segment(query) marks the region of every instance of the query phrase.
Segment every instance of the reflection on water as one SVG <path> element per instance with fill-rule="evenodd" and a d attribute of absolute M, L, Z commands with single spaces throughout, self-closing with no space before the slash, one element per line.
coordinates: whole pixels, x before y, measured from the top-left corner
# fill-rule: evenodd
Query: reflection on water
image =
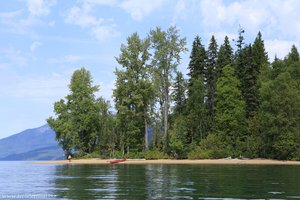
<path fill-rule="evenodd" d="M 121 165 L 58 165 L 55 169 L 53 185 L 54 190 L 53 193 L 57 198 L 72 199 L 225 199 L 282 199 L 291 198 L 300 199 L 300 166 L 239 166 L 221 165 L 219 166 L 213 165 Z"/>
<path fill-rule="evenodd" d="M 300 166 L 250 166 L 228 165 L 128 165 L 124 164 L 112 165 L 40 165 L 23 162 L 0 162 L 0 199 L 80 199 L 84 200 L 95 199 L 196 199 L 300 199 Z"/>

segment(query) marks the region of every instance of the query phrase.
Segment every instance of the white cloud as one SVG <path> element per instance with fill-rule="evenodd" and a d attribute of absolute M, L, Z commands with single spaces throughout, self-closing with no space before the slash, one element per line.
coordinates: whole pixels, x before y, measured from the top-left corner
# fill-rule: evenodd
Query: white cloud
<path fill-rule="evenodd" d="M 76 55 L 68 54 L 70 55 L 61 56 L 63 57 L 50 58 L 46 61 L 51 64 L 56 64 L 63 65 L 71 63 L 76 63 L 84 59 L 85 59 L 85 57 L 81 55 Z"/>
<path fill-rule="evenodd" d="M 52 75 L 40 76 L 32 75 L 28 76 L 24 75 L 19 75 L 15 73 L 7 70 L 4 74 L 0 75 L 1 79 L 0 78 L 0 83 L 7 86 L 0 88 L 0 93 L 9 99 L 16 99 L 14 100 L 22 99 L 26 99 L 26 101 L 32 101 L 50 104 L 65 96 L 66 96 L 68 90 L 69 74 L 67 76 L 66 74 L 59 76 Z"/>
<path fill-rule="evenodd" d="M 34 53 L 35 52 L 37 48 L 41 46 L 41 43 L 36 41 L 34 42 L 30 45 L 30 49 L 31 53 Z"/>
<path fill-rule="evenodd" d="M 36 50 L 42 45 L 40 42 L 34 41 L 36 42 L 33 42 L 30 46 L 30 51 L 32 59 L 35 61 L 37 60 L 37 57 L 35 55 Z"/>
<path fill-rule="evenodd" d="M 0 18 L 1 20 L 5 19 L 9 19 L 17 17 L 21 15 L 22 14 L 22 10 L 18 10 L 16 11 L 8 12 L 4 12 L 0 13 Z"/>
<path fill-rule="evenodd" d="M 40 101 L 44 101 L 52 103 L 59 98 L 61 98 L 67 94 L 67 90 L 68 80 L 58 77 L 54 77 L 50 76 L 52 77 L 25 77 L 21 79 L 15 84 L 11 87 L 12 95 L 18 98 L 29 98 Z"/>
<path fill-rule="evenodd" d="M 101 82 L 100 85 L 100 91 L 95 95 L 100 96 L 109 101 L 112 103 L 113 99 L 112 97 L 113 93 L 113 89 L 115 88 L 115 80 L 113 80 L 109 82 Z"/>
<path fill-rule="evenodd" d="M 221 0 L 212 1 L 208 0 L 204 0 L 199 4 L 201 12 L 202 22 L 205 27 L 222 29 L 226 26 L 232 28 L 238 26 L 239 23 L 243 26 L 247 26 L 247 30 L 257 32 L 261 26 L 268 23 L 268 18 L 269 14 L 268 9 L 268 4 L 264 3 L 267 1 L 250 0 L 242 1 L 236 1 L 226 4 Z"/>
<path fill-rule="evenodd" d="M 4 69 L 8 67 L 8 64 L 6 63 L 0 63 L 0 69 Z"/>
<path fill-rule="evenodd" d="M 22 15 L 23 14 L 23 10 L 18 10 L 16 11 L 0 13 L 0 22 L 1 24 L 6 26 L 13 27 L 13 29 L 20 29 L 20 27 L 15 24 L 18 24 L 19 19 Z M 4 30 L 4 28 L 2 28 L 2 31 L 7 31 L 9 30 Z M 11 27 L 9 31 L 11 32 Z"/>
<path fill-rule="evenodd" d="M 63 59 L 64 63 L 65 62 L 71 63 L 76 62 L 83 59 L 82 56 L 74 55 L 66 55 Z"/>
<path fill-rule="evenodd" d="M 212 34 L 216 35 L 223 32 L 230 36 L 231 35 L 235 35 L 240 24 L 245 30 L 245 38 L 248 42 L 246 43 L 253 42 L 259 30 L 261 31 L 265 42 L 266 50 L 269 56 L 271 62 L 274 58 L 276 54 L 278 58 L 284 58 L 290 50 L 292 44 L 299 44 L 300 40 L 300 24 L 299 19 L 300 1 L 294 0 L 287 0 L 283 1 L 279 0 L 266 0 L 262 1 L 258 0 L 231 1 L 221 0 L 216 0 L 212 1 L 208 0 L 203 0 L 198 2 L 197 9 L 200 13 L 200 24 L 204 31 L 203 31 L 205 35 Z"/>
<path fill-rule="evenodd" d="M 186 17 L 187 5 L 187 1 L 182 0 L 178 0 L 175 6 L 174 11 L 173 22 L 171 23 L 175 24 L 175 21 L 179 18 L 184 18 Z"/>
<path fill-rule="evenodd" d="M 236 39 L 237 37 L 238 39 L 238 35 L 234 33 L 226 32 L 211 32 L 205 35 L 210 41 L 210 39 L 212 36 L 213 34 L 214 36 L 217 41 L 218 46 L 222 45 L 224 41 L 226 35 L 228 37 L 230 42 L 232 43 L 232 41 Z M 232 46 L 235 44 L 230 45 Z"/>
<path fill-rule="evenodd" d="M 96 16 L 93 12 L 96 6 L 115 6 L 116 2 L 114 1 L 100 0 L 86 0 L 88 1 L 84 1 L 80 4 L 74 6 L 68 10 L 66 15 L 65 16 L 65 22 L 70 24 L 77 25 L 88 30 L 93 37 L 100 41 L 104 41 L 108 39 L 118 35 L 119 34 L 117 30 L 115 28 L 115 24 L 110 20 L 106 20 L 100 17 Z"/>
<path fill-rule="evenodd" d="M 16 49 L 12 47 L 8 47 L 10 48 L 0 49 L 0 59 L 5 62 L 6 62 L 6 65 L 10 66 L 21 67 L 26 66 L 28 61 L 26 55 L 21 52 L 21 51 Z"/>
<path fill-rule="evenodd" d="M 81 8 L 77 6 L 73 6 L 68 12 L 65 21 L 68 23 L 78 25 L 82 27 L 99 26 L 103 21 L 103 19 L 101 18 L 96 18 L 96 17 L 91 15 L 91 8 L 88 6 L 84 6 Z"/>
<path fill-rule="evenodd" d="M 86 0 L 84 1 L 88 4 L 102 6 L 116 6 L 118 2 L 117 0 Z"/>
<path fill-rule="evenodd" d="M 112 37 L 114 37 L 120 34 L 119 33 L 119 32 L 115 30 L 114 26 L 96 26 L 91 29 L 91 35 L 93 35 L 97 40 L 101 41 L 105 41 Z"/>
<path fill-rule="evenodd" d="M 56 4 L 56 0 L 28 0 L 27 2 L 28 10 L 30 14 L 30 15 L 35 16 L 44 16 L 49 14 L 50 12 L 50 7 Z"/>
<path fill-rule="evenodd" d="M 161 7 L 165 1 L 166 0 L 124 0 L 120 5 L 121 9 L 122 8 L 131 15 L 132 19 L 137 20 L 135 21 L 140 21 L 146 16 L 147 16 L 157 9 Z"/>
<path fill-rule="evenodd" d="M 240 23 L 247 30 L 245 31 L 255 35 L 260 30 L 264 30 L 263 32 L 269 36 L 271 36 L 275 33 L 280 34 L 279 37 L 289 36 L 297 38 L 300 38 L 300 24 L 298 18 L 300 6 L 300 1 L 294 0 L 287 0 L 283 1 L 279 0 L 263 0 L 265 1 L 255 0 L 234 1 L 216 0 L 212 1 L 208 0 L 202 0 L 198 5 L 198 9 L 200 10 L 201 22 L 204 27 L 210 31 L 220 31 L 236 29 Z"/>
<path fill-rule="evenodd" d="M 42 20 L 42 17 L 49 15 L 51 11 L 51 7 L 55 5 L 56 4 L 56 0 L 27 0 L 26 3 L 26 8 L 10 12 L 2 13 L 0 13 L 0 23 L 1 25 L 5 25 L 2 29 L 3 32 L 7 32 L 15 34 L 21 34 L 25 35 L 36 36 L 35 32 L 33 28 L 34 26 L 41 25 L 53 26 L 55 23 L 54 21 L 48 22 L 44 20 Z"/>
<path fill-rule="evenodd" d="M 276 54 L 277 58 L 283 59 L 288 53 L 289 53 L 291 48 L 294 43 L 295 42 L 289 41 L 280 40 L 274 39 L 276 40 L 265 40 L 265 47 L 269 57 L 270 61 L 274 60 Z"/>

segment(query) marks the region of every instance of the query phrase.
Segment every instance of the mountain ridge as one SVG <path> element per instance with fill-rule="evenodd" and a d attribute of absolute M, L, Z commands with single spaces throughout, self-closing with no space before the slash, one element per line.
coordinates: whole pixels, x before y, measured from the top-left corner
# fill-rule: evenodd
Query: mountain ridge
<path fill-rule="evenodd" d="M 48 124 L 43 125 L 43 126 L 36 128 L 27 129 L 21 132 L 7 137 L 0 140 L 0 160 L 55 160 L 63 158 L 63 150 L 58 146 L 58 142 L 55 139 L 55 132 L 50 128 Z M 41 151 L 42 148 L 49 151 L 50 152 Z"/>

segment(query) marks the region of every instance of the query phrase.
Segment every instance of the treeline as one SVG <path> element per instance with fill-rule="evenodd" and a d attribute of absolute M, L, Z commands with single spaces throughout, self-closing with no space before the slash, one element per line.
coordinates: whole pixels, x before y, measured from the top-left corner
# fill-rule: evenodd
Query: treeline
<path fill-rule="evenodd" d="M 276 58 L 270 64 L 260 31 L 252 44 L 246 44 L 243 35 L 244 31 L 241 27 L 233 49 L 227 36 L 219 47 L 213 35 L 206 49 L 198 35 L 194 40 L 190 55 L 187 78 L 178 69 L 181 59 L 181 55 L 187 51 L 186 44 L 186 38 L 181 37 L 176 27 L 171 27 L 165 31 L 160 28 L 152 29 L 146 38 L 140 38 L 137 32 L 128 37 L 126 43 L 121 45 L 120 54 L 116 59 L 120 66 L 115 72 L 117 78 L 113 96 L 115 103 L 115 113 L 111 112 L 109 103 L 102 98 L 97 99 L 94 94 L 99 90 L 99 86 L 93 86 L 92 79 L 90 72 L 83 68 L 74 72 L 69 86 L 70 94 L 54 104 L 55 117 L 50 117 L 47 121 L 56 132 L 56 138 L 67 153 L 86 154 L 91 154 L 103 157 L 111 157 L 180 158 L 188 158 L 192 159 L 232 157 L 287 159 L 300 159 L 300 63 L 298 49 L 293 45 L 290 52 L 283 60 Z"/>

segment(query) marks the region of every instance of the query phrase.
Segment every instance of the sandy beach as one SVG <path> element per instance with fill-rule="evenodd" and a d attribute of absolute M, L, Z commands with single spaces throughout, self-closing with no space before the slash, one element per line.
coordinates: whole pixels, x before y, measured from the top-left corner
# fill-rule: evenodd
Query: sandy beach
<path fill-rule="evenodd" d="M 300 165 L 300 161 L 281 161 L 277 160 L 259 159 L 214 159 L 192 160 L 176 160 L 162 159 L 156 160 L 134 159 L 129 159 L 124 162 L 118 163 L 118 165 L 127 164 L 198 164 L 202 165 L 207 164 L 231 165 Z M 73 159 L 70 163 L 68 160 L 46 161 L 32 162 L 35 164 L 110 164 L 110 161 L 115 159 Z"/>

